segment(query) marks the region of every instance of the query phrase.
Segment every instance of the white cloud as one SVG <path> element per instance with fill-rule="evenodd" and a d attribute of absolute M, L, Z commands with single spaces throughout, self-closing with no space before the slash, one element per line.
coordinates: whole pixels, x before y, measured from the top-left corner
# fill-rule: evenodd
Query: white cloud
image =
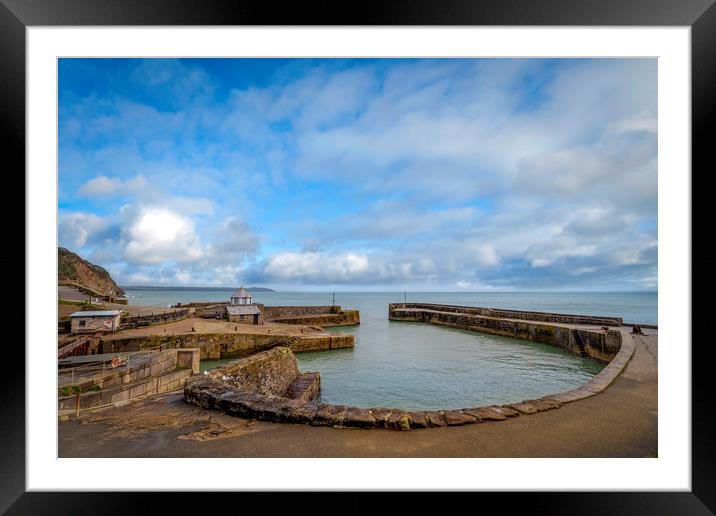
<path fill-rule="evenodd" d="M 475 281 L 459 281 L 455 283 L 458 288 L 468 290 L 481 291 L 498 290 L 498 288 L 483 282 Z M 504 290 L 504 288 L 499 288 L 499 290 Z"/>
<path fill-rule="evenodd" d="M 125 214 L 129 217 L 128 224 L 123 231 L 126 242 L 124 256 L 129 262 L 139 264 L 160 264 L 168 261 L 183 262 L 191 262 L 200 259 L 204 254 L 204 250 L 195 231 L 195 225 L 191 219 L 164 208 L 156 207 L 141 207 L 134 209 L 124 209 Z"/>
<path fill-rule="evenodd" d="M 92 243 L 105 237 L 112 226 L 110 219 L 89 213 L 78 212 L 68 213 L 61 212 L 59 217 L 58 232 L 59 244 L 74 248 L 79 248 Z"/>
<path fill-rule="evenodd" d="M 109 177 L 101 175 L 86 181 L 80 188 L 78 193 L 82 196 L 87 197 L 103 198 L 110 197 L 147 195 L 152 189 L 144 177 L 140 175 L 125 180 L 117 177 Z"/>
<path fill-rule="evenodd" d="M 301 253 L 293 252 L 284 252 L 273 255 L 269 258 L 265 267 L 262 272 L 270 277 L 280 281 L 292 280 L 302 282 L 318 281 L 322 283 L 329 282 L 344 282 L 354 280 L 364 275 L 368 270 L 369 265 L 367 255 L 348 252 L 335 254 L 312 252 Z"/>
<path fill-rule="evenodd" d="M 164 204 L 173 211 L 181 213 L 185 215 L 211 215 L 214 211 L 214 203 L 212 200 L 205 198 L 197 198 L 178 196 L 180 197 L 172 197 L 164 201 Z"/>
<path fill-rule="evenodd" d="M 236 258 L 241 258 L 247 255 L 255 252 L 258 248 L 258 239 L 246 222 L 235 217 L 227 217 L 221 223 L 218 228 L 213 246 L 213 252 L 219 255 L 223 255 Z"/>

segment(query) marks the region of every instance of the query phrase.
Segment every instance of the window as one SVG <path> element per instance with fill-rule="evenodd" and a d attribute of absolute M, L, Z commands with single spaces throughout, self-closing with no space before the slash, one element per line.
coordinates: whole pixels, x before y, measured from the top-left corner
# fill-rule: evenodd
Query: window
<path fill-rule="evenodd" d="M 79 322 L 79 326 L 82 327 L 84 327 L 86 325 L 86 321 L 84 320 L 80 320 Z"/>

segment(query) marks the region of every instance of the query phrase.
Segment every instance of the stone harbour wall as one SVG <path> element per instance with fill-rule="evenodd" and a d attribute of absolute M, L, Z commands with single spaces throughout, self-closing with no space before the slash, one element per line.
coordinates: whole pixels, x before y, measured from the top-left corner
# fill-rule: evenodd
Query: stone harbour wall
<path fill-rule="evenodd" d="M 350 326 L 360 324 L 360 315 L 358 310 L 342 310 L 337 313 L 310 315 L 302 315 L 283 317 L 273 319 L 272 322 L 287 324 L 303 325 L 327 327 L 342 326 Z"/>
<path fill-rule="evenodd" d="M 197 333 L 191 334 L 157 335 L 106 340 L 102 340 L 99 345 L 100 353 L 107 353 L 133 351 L 155 348 L 162 344 L 176 344 L 183 348 L 199 348 L 201 360 L 210 359 L 240 358 L 278 346 L 286 346 L 294 352 L 304 352 L 348 348 L 354 347 L 354 335 L 322 334 L 311 334 L 296 336 L 260 333 Z"/>
<path fill-rule="evenodd" d="M 564 348 L 575 354 L 580 354 L 581 350 L 576 339 L 575 332 L 579 333 L 584 345 L 584 350 L 588 356 L 606 362 L 612 359 L 619 350 L 621 331 L 602 327 L 576 329 L 556 323 L 537 322 L 485 316 L 478 313 L 480 309 L 466 309 L 463 313 L 448 305 L 444 311 L 442 305 L 429 305 L 431 308 L 413 307 L 402 304 L 390 304 L 389 309 L 389 319 L 396 321 L 423 322 L 533 341 Z"/>
<path fill-rule="evenodd" d="M 341 311 L 341 306 L 336 306 L 326 305 L 324 306 L 264 306 L 263 311 L 264 318 L 267 320 L 271 320 L 286 317 L 293 317 L 309 315 L 336 314 Z"/>
<path fill-rule="evenodd" d="M 514 319 L 555 323 L 621 327 L 624 324 L 622 318 L 550 313 L 546 312 L 523 311 L 477 307 L 471 307 L 425 303 L 398 303 L 389 305 L 389 313 L 395 310 L 404 309 L 413 309 L 434 310 L 442 312 L 450 312 L 506 319 Z"/>
<path fill-rule="evenodd" d="M 194 310 L 194 316 L 198 318 L 221 319 L 226 318 L 226 303 L 219 304 L 215 304 L 206 306 L 196 307 Z"/>

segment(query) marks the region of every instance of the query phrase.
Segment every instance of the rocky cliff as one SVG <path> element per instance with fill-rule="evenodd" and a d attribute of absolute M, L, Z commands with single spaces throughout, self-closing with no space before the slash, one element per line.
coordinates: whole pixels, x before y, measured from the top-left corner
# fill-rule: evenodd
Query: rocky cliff
<path fill-rule="evenodd" d="M 76 254 L 64 248 L 58 247 L 58 283 L 81 286 L 100 295 L 123 296 L 125 292 L 114 281 L 106 270 L 83 259 Z"/>

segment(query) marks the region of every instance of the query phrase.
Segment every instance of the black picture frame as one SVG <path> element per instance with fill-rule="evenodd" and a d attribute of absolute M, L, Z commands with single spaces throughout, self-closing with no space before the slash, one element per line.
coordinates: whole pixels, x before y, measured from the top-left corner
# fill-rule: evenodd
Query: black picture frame
<path fill-rule="evenodd" d="M 349 5 L 336 2 L 293 2 L 277 8 L 273 3 L 253 1 L 187 0 L 0 0 L 0 138 L 5 163 L 14 163 L 14 169 L 6 168 L 5 173 L 25 169 L 25 29 L 32 26 L 137 25 L 416 25 L 685 26 L 691 27 L 692 117 L 692 182 L 697 169 L 702 176 L 714 170 L 711 129 L 716 101 L 716 7 L 713 0 L 463 0 L 363 1 Z M 716 429 L 710 416 L 713 391 L 711 381 L 712 345 L 692 341 L 692 492 L 550 493 L 484 493 L 480 498 L 493 498 L 507 509 L 523 506 L 533 512 L 581 514 L 710 514 L 716 511 Z M 58 492 L 25 492 L 25 397 L 24 356 L 16 356 L 13 370 L 5 370 L 0 377 L 3 384 L 0 407 L 0 433 L 3 452 L 0 461 L 0 514 L 123 514 L 150 511 L 147 497 L 161 497 L 162 510 L 168 512 L 170 504 L 181 508 L 181 514 L 209 510 L 208 504 L 222 505 L 233 494 L 208 494 L 198 497 L 180 493 L 149 494 Z M 296 493 L 279 496 L 275 493 L 241 493 L 241 505 L 266 504 L 269 497 L 274 510 L 281 501 L 295 507 L 306 506 L 305 495 Z M 339 502 L 342 512 L 373 512 L 376 507 L 370 497 L 352 493 Z M 417 510 L 424 506 L 423 494 L 415 493 L 397 503 L 400 511 Z M 707 320 L 708 303 L 693 307 L 692 321 Z M 699 285 L 705 290 L 709 284 L 708 278 Z M 457 505 L 464 496 L 453 494 Z M 390 502 L 380 512 L 392 510 Z"/>

